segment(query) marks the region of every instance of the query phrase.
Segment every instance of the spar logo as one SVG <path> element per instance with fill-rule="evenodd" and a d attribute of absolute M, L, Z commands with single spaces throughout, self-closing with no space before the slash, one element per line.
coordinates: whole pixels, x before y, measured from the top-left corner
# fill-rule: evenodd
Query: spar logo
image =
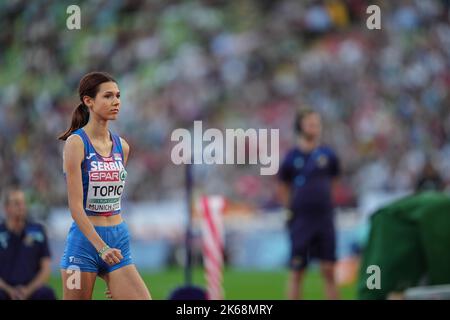
<path fill-rule="evenodd" d="M 124 170 L 123 169 L 120 173 L 120 179 L 121 181 L 125 181 L 127 174 L 128 173 Z"/>
<path fill-rule="evenodd" d="M 119 171 L 92 171 L 94 172 L 90 172 L 90 181 L 94 182 L 119 182 L 122 177 L 121 173 L 119 178 Z"/>

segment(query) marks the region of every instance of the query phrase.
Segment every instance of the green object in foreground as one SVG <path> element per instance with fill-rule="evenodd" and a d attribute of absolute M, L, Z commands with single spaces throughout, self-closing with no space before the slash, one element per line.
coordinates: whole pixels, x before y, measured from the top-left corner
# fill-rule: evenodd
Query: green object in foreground
<path fill-rule="evenodd" d="M 391 292 L 401 292 L 408 288 L 420 285 L 421 281 L 425 280 L 427 285 L 450 284 L 450 197 L 445 194 L 433 192 L 427 192 L 406 197 L 378 210 L 371 218 L 371 228 L 369 238 L 362 258 L 358 287 L 358 299 L 386 299 Z M 367 282 L 372 283 L 374 272 L 367 273 L 368 268 L 373 265 L 378 266 L 380 271 L 380 288 L 368 288 Z"/>
<path fill-rule="evenodd" d="M 225 299 L 247 300 L 262 300 L 266 299 L 281 300 L 285 299 L 286 283 L 288 274 L 287 270 L 271 271 L 238 270 L 227 268 L 224 272 L 224 278 L 223 282 L 225 293 Z M 158 300 L 166 300 L 174 289 L 182 284 L 184 275 L 182 267 L 158 272 L 146 272 L 140 271 L 152 295 L 152 298 Z M 318 271 L 313 269 L 307 273 L 305 280 L 304 295 L 304 299 L 324 299 L 323 286 L 323 282 Z M 94 290 L 93 299 L 98 300 L 105 300 L 105 286 L 104 281 L 98 278 Z M 62 297 L 61 277 L 56 274 L 51 277 L 50 286 L 55 289 L 58 299 Z M 356 285 L 342 287 L 340 291 L 343 299 L 355 299 L 356 295 Z M 205 283 L 203 271 L 200 267 L 193 270 L 193 283 L 200 286 L 205 287 Z"/>

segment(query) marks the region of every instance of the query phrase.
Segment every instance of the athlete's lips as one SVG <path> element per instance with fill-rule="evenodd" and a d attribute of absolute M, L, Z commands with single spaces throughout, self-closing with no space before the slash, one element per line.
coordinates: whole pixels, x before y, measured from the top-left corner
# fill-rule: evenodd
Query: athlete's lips
<path fill-rule="evenodd" d="M 111 112 L 114 113 L 118 113 L 119 111 L 119 109 L 112 109 Z"/>

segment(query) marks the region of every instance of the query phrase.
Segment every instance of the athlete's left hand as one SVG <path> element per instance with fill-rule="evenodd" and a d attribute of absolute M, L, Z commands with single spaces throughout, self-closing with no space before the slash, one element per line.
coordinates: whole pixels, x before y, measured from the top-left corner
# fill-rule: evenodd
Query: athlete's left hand
<path fill-rule="evenodd" d="M 113 248 L 108 248 L 103 254 L 101 258 L 107 263 L 110 265 L 113 265 L 119 263 L 123 258 L 122 253 L 121 255 L 121 250 Z"/>

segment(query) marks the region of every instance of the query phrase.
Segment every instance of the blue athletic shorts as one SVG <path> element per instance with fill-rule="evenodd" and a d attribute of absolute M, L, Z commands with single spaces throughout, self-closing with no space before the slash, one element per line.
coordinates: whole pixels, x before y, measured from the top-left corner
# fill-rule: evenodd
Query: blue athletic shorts
<path fill-rule="evenodd" d="M 301 221 L 293 221 L 289 227 L 289 232 L 291 247 L 290 268 L 293 270 L 302 270 L 306 268 L 312 259 L 316 258 L 322 261 L 332 262 L 336 262 L 336 237 L 334 223 L 332 217 L 309 221 L 304 219 Z"/>
<path fill-rule="evenodd" d="M 111 266 L 102 260 L 98 254 L 96 249 L 84 235 L 75 223 L 72 224 L 67 237 L 64 253 L 62 257 L 60 265 L 61 269 L 74 269 L 75 266 L 82 272 L 94 272 L 100 274 L 106 274 L 127 265 L 133 264 L 130 251 L 130 238 L 127 224 L 123 221 L 122 223 L 112 226 L 94 226 L 96 231 L 102 239 L 109 247 L 121 250 L 123 258 L 119 263 Z"/>

